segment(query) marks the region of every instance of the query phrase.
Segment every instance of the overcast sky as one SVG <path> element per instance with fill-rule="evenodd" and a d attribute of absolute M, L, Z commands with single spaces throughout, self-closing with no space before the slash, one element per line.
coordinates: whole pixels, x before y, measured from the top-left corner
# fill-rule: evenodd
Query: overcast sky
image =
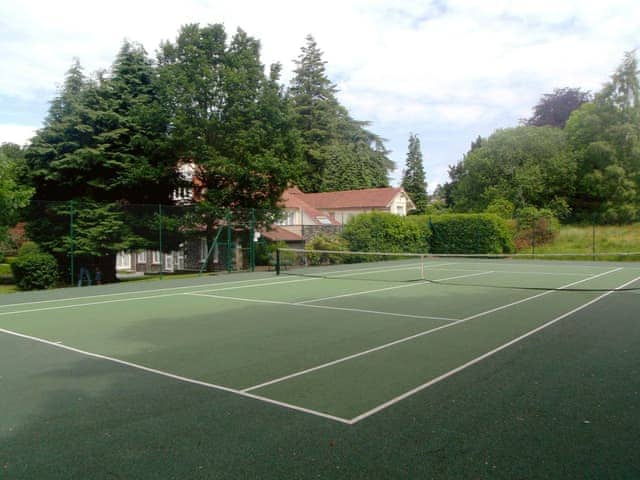
<path fill-rule="evenodd" d="M 419 134 L 430 191 L 447 179 L 447 166 L 459 161 L 477 135 L 488 136 L 496 129 L 516 126 L 521 118 L 528 117 L 540 97 L 556 88 L 573 87 L 597 91 L 622 60 L 624 52 L 640 47 L 640 0 L 544 0 L 528 1 L 482 0 L 421 1 L 411 0 L 325 0 L 321 2 L 245 0 L 183 0 L 176 2 L 138 0 L 72 1 L 0 0 L 0 56 L 3 66 L 0 78 L 0 142 L 24 143 L 41 127 L 50 102 L 75 56 L 79 58 L 87 74 L 110 66 L 124 38 L 141 43 L 153 57 L 161 40 L 174 40 L 181 25 L 188 23 L 223 23 L 231 35 L 238 26 L 261 41 L 263 63 L 280 62 L 284 68 L 283 81 L 288 84 L 293 66 L 308 33 L 313 35 L 324 54 L 328 75 L 339 88 L 339 99 L 355 119 L 372 121 L 371 130 L 385 138 L 397 167 L 391 184 L 399 184 L 406 157 L 409 133 Z"/>

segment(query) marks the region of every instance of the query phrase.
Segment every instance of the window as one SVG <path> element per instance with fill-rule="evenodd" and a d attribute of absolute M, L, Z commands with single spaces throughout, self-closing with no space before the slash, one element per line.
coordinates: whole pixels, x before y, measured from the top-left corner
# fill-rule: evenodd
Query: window
<path fill-rule="evenodd" d="M 160 252 L 158 251 L 153 251 L 152 254 L 152 263 L 155 264 L 160 264 Z"/>
<path fill-rule="evenodd" d="M 146 251 L 139 251 L 137 255 L 137 262 L 140 263 L 145 263 L 147 262 L 147 258 Z"/>
<path fill-rule="evenodd" d="M 131 256 L 132 255 L 127 252 L 122 251 L 117 254 L 117 262 L 116 260 L 117 269 L 130 269 L 131 267 Z"/>
<path fill-rule="evenodd" d="M 279 225 L 288 226 L 295 225 L 294 220 L 295 222 L 295 212 L 293 211 L 285 211 L 284 214 L 283 218 L 278 221 L 277 224 Z"/>
<path fill-rule="evenodd" d="M 405 206 L 403 205 L 400 205 L 396 206 L 396 211 L 397 215 L 404 216 L 405 214 Z"/>

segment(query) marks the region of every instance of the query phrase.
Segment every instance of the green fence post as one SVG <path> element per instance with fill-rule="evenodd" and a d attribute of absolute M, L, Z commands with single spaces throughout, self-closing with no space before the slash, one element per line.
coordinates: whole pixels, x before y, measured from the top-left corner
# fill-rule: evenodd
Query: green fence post
<path fill-rule="evenodd" d="M 592 216 L 592 260 L 595 261 L 596 257 L 596 213 L 594 212 Z"/>
<path fill-rule="evenodd" d="M 255 273 L 256 267 L 256 230 L 256 212 L 252 207 L 251 212 L 251 224 L 249 230 L 249 270 Z"/>
<path fill-rule="evenodd" d="M 232 271 L 232 252 L 231 247 L 232 241 L 232 237 L 231 224 L 232 226 L 231 217 L 231 212 L 228 216 L 227 231 L 227 271 L 230 272 Z"/>
<path fill-rule="evenodd" d="M 71 286 L 74 286 L 75 282 L 75 271 L 74 267 L 75 259 L 75 252 L 74 225 L 74 201 L 70 199 L 70 278 Z"/>
<path fill-rule="evenodd" d="M 159 243 L 160 265 L 160 279 L 163 280 L 164 260 L 163 249 L 162 226 L 162 204 L 158 204 L 159 222 Z"/>

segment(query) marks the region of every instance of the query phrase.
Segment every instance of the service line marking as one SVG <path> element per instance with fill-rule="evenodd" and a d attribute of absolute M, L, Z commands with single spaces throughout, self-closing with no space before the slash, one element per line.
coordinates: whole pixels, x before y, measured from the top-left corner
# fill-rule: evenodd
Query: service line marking
<path fill-rule="evenodd" d="M 346 424 L 351 422 L 347 419 L 280 401 L 245 392 L 232 388 L 195 379 L 148 367 L 105 355 L 95 353 L 68 346 L 58 342 L 51 341 L 38 337 L 27 335 L 9 330 L 0 328 L 0 333 L 18 337 L 80 354 L 86 356 L 107 361 L 168 378 L 217 390 L 231 393 L 289 409 L 325 418 L 331 420 Z"/>
<path fill-rule="evenodd" d="M 622 289 L 640 280 L 640 276 L 630 281 L 587 302 L 519 336 L 497 347 L 492 350 L 469 361 L 464 364 L 449 371 L 372 409 L 357 416 L 352 418 L 349 423 L 354 424 L 379 412 L 433 385 L 480 362 L 493 355 L 562 320 L 590 306 L 621 289 Z"/>
<path fill-rule="evenodd" d="M 413 340 L 468 321 L 538 298 L 555 292 L 554 290 L 550 290 L 504 305 L 472 315 L 460 320 L 426 330 L 422 332 L 387 343 L 376 347 L 312 367 L 284 376 L 267 381 L 244 389 L 243 391 L 247 392 L 255 390 L 271 385 L 289 380 L 293 378 L 342 363 L 357 358 L 403 343 Z M 605 275 L 621 270 L 621 268 L 611 270 L 559 287 L 563 289 L 569 288 L 577 284 L 592 280 Z"/>

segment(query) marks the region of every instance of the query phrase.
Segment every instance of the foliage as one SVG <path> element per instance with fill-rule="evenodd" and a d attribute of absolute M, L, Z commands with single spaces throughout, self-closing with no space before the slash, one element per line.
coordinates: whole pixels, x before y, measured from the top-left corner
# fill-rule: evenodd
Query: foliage
<path fill-rule="evenodd" d="M 511 253 L 514 249 L 510 233 L 505 220 L 493 214 L 446 214 L 432 217 L 428 221 L 431 232 L 430 251 L 436 253 L 477 254 L 490 253 Z"/>
<path fill-rule="evenodd" d="M 322 234 L 322 233 L 315 236 L 305 244 L 305 249 L 307 250 L 344 251 L 348 251 L 349 250 L 347 241 L 340 236 L 332 234 Z M 308 253 L 306 256 L 307 260 L 313 265 L 322 264 L 337 264 L 349 262 L 349 257 L 344 255 L 328 253 Z"/>
<path fill-rule="evenodd" d="M 457 181 L 452 185 L 451 200 L 455 209 L 459 211 L 473 211 L 484 210 L 497 199 L 506 199 L 519 208 L 529 205 L 543 208 L 556 199 L 565 198 L 572 193 L 573 180 L 575 176 L 576 164 L 566 147 L 564 131 L 550 127 L 523 127 L 510 129 L 498 130 L 479 146 L 471 150 L 456 170 Z"/>
<path fill-rule="evenodd" d="M 12 271 L 15 281 L 17 287 L 22 290 L 29 290 L 50 288 L 55 285 L 58 277 L 58 268 L 55 257 L 53 255 L 46 253 L 31 252 L 24 255 L 19 255 L 17 259 L 11 264 Z"/>
<path fill-rule="evenodd" d="M 350 251 L 365 251 L 419 253 L 428 252 L 429 234 L 426 218 L 417 216 L 409 217 L 404 217 L 384 212 L 373 212 L 359 215 L 353 218 L 345 225 L 342 236 L 348 241 Z"/>
<path fill-rule="evenodd" d="M 488 205 L 484 212 L 490 214 L 494 214 L 506 220 L 513 218 L 514 213 L 515 209 L 513 202 L 503 198 L 496 198 Z"/>
<path fill-rule="evenodd" d="M 17 145 L 9 143 L 3 143 L 0 147 L 0 243 L 5 243 L 8 239 L 8 228 L 12 226 L 17 222 L 19 210 L 27 205 L 33 192 L 32 188 L 23 184 L 19 181 L 20 172 L 24 169 L 24 152 L 22 148 Z"/>
<path fill-rule="evenodd" d="M 78 256 L 94 257 L 83 262 L 99 263 L 105 281 L 115 281 L 115 256 L 117 251 L 141 245 L 141 238 L 155 238 L 157 230 L 145 229 L 136 232 L 120 206 L 130 203 L 168 203 L 178 180 L 177 159 L 168 149 L 167 135 L 169 120 L 159 96 L 158 77 L 142 47 L 125 42 L 108 74 L 102 74 L 93 79 L 85 77 L 78 61 L 71 67 L 59 95 L 53 100 L 43 129 L 39 131 L 26 153 L 28 170 L 24 179 L 35 187 L 35 195 L 28 213 L 27 234 L 45 250 L 57 256 L 61 271 L 69 271 L 70 247 L 74 243 Z M 69 226 L 72 214 L 78 226 L 72 240 Z"/>
<path fill-rule="evenodd" d="M 230 210 L 248 211 L 252 207 L 263 216 L 255 220 L 262 222 L 275 213 L 282 192 L 297 175 L 300 163 L 299 140 L 291 119 L 290 105 L 278 83 L 281 67 L 272 64 L 269 77 L 265 73 L 260 58 L 260 42 L 239 29 L 229 42 L 223 25 L 217 24 L 203 27 L 193 24 L 182 27 L 175 42 L 164 42 L 159 53 L 160 76 L 163 87 L 163 96 L 171 111 L 171 141 L 179 157 L 194 163 L 201 196 L 198 209 L 204 220 L 210 236 L 217 222 Z"/>
<path fill-rule="evenodd" d="M 383 139 L 367 130 L 368 122 L 357 121 L 351 118 L 347 111 L 336 99 L 337 87 L 327 78 L 322 52 L 318 47 L 313 37 L 309 35 L 296 62 L 295 74 L 290 86 L 289 95 L 293 105 L 295 125 L 301 136 L 303 156 L 303 168 L 297 179 L 298 186 L 306 192 L 330 191 L 382 187 L 388 186 L 388 175 L 394 166 L 383 143 Z"/>
<path fill-rule="evenodd" d="M 428 202 L 426 189 L 427 185 L 423 163 L 422 153 L 420 146 L 420 141 L 417 135 L 411 134 L 409 138 L 409 144 L 406 162 L 406 166 L 401 185 L 408 194 L 416 206 L 415 214 L 425 214 Z"/>
<path fill-rule="evenodd" d="M 29 255 L 35 253 L 41 253 L 41 249 L 40 248 L 36 243 L 31 241 L 27 241 L 19 248 L 18 253 L 18 257 L 23 256 Z"/>
<path fill-rule="evenodd" d="M 552 94 L 544 94 L 536 106 L 533 108 L 534 112 L 532 117 L 526 120 L 525 124 L 529 126 L 549 126 L 563 128 L 571 114 L 575 110 L 585 103 L 591 101 L 591 94 L 588 92 L 584 92 L 577 88 L 554 89 Z"/>
<path fill-rule="evenodd" d="M 640 109 L 638 68 L 634 52 L 626 54 L 623 62 L 613 75 L 610 80 L 596 96 L 593 103 L 583 105 L 580 109 L 573 113 L 566 126 L 568 142 L 577 161 L 578 167 L 575 194 L 571 201 L 574 211 L 573 220 L 583 220 L 595 217 L 602 223 L 626 223 L 638 218 L 640 206 Z"/>
<path fill-rule="evenodd" d="M 534 207 L 525 207 L 517 212 L 516 232 L 514 236 L 515 245 L 517 250 L 521 250 L 527 248 L 534 248 L 537 246 L 553 242 L 557 236 L 560 229 L 560 223 L 552 210 L 548 209 L 538 209 Z"/>

